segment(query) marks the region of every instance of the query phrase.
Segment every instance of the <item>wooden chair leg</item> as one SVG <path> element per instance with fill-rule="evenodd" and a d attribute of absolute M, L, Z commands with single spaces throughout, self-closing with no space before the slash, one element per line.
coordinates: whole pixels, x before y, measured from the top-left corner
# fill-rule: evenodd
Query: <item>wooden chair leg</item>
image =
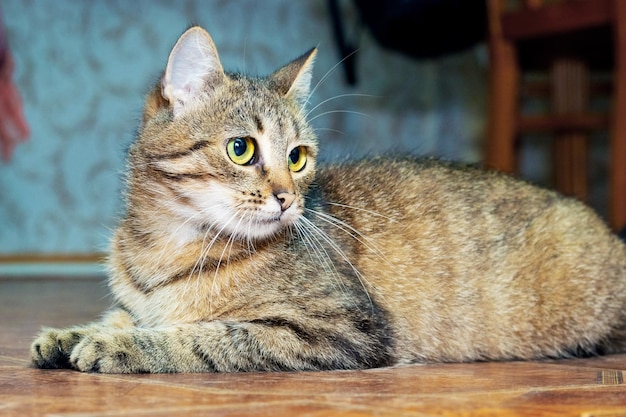
<path fill-rule="evenodd" d="M 614 0 L 614 25 L 615 71 L 614 78 L 615 82 L 614 95 L 613 122 L 611 140 L 611 157 L 610 202 L 610 224 L 616 230 L 626 226 L 626 1 L 620 0 Z"/>
<path fill-rule="evenodd" d="M 555 188 L 564 194 L 576 197 L 582 201 L 586 201 L 587 197 L 588 134 L 584 132 L 557 133 L 554 142 L 553 150 L 554 184 Z M 587 109 L 589 98 L 589 69 L 583 61 L 576 60 L 560 59 L 555 61 L 551 69 L 552 102 L 554 114 L 561 115 L 582 113 Z"/>
<path fill-rule="evenodd" d="M 515 146 L 517 123 L 517 118 L 519 71 L 516 52 L 514 46 L 503 38 L 500 22 L 500 14 L 503 4 L 502 0 L 489 0 L 488 4 L 490 37 L 489 41 L 490 63 L 490 77 L 489 81 L 490 97 L 486 145 L 485 150 L 485 166 L 510 173 L 516 171 L 517 166 Z"/>
<path fill-rule="evenodd" d="M 588 196 L 587 168 L 588 154 L 588 135 L 579 133 L 571 133 L 567 134 L 557 134 L 554 140 L 553 155 L 554 188 L 566 195 L 575 197 L 582 201 L 586 201 Z"/>

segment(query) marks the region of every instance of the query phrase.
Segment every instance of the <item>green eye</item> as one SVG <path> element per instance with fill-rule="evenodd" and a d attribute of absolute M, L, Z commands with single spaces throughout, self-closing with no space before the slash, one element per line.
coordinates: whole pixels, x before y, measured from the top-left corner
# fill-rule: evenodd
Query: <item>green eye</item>
<path fill-rule="evenodd" d="M 230 159 L 236 164 L 241 165 L 251 164 L 254 158 L 255 154 L 255 143 L 254 139 L 247 137 L 239 137 L 237 138 L 230 139 L 227 145 L 227 152 Z"/>
<path fill-rule="evenodd" d="M 291 151 L 288 158 L 289 168 L 292 172 L 299 172 L 305 167 L 307 159 L 307 152 L 305 146 L 298 146 Z"/>

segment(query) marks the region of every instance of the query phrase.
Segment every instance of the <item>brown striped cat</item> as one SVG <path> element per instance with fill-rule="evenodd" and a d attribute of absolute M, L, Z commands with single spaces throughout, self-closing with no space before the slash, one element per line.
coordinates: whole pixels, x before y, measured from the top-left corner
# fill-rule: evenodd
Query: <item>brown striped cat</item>
<path fill-rule="evenodd" d="M 128 158 L 127 211 L 114 236 L 110 258 L 110 287 L 117 305 L 98 322 L 64 329 L 45 329 L 31 347 L 33 365 L 42 368 L 73 368 L 81 371 L 110 373 L 272 371 L 354 369 L 415 363 L 548 358 L 623 351 L 626 347 L 626 247 L 589 208 L 576 201 L 501 174 L 430 160 L 378 158 L 326 167 L 316 167 L 317 140 L 302 110 L 308 98 L 314 49 L 265 78 L 252 78 L 224 72 L 212 39 L 203 29 L 195 26 L 183 34 L 171 52 L 164 75 L 146 100 L 143 122 Z"/>

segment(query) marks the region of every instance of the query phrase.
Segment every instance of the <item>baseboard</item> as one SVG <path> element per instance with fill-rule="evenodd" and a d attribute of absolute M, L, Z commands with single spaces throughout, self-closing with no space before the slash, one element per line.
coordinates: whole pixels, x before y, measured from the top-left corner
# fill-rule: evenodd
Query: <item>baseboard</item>
<path fill-rule="evenodd" d="M 17 253 L 15 254 L 0 254 L 0 265 L 13 263 L 101 263 L 105 261 L 106 257 L 106 253 L 48 253 L 44 254 L 40 253 Z"/>
<path fill-rule="evenodd" d="M 105 269 L 104 262 L 107 254 L 99 253 L 80 254 L 6 254 L 0 255 L 0 277 L 7 278 L 51 277 L 60 278 L 92 277 L 101 278 L 105 273 Z"/>

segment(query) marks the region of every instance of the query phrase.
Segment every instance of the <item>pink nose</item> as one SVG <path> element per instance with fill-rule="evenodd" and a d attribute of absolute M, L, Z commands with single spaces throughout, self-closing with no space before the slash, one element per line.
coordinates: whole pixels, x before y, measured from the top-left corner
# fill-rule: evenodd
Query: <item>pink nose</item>
<path fill-rule="evenodd" d="M 276 194 L 275 196 L 281 206 L 281 211 L 285 211 L 291 206 L 295 199 L 295 194 L 286 192 L 281 192 L 283 193 Z"/>

